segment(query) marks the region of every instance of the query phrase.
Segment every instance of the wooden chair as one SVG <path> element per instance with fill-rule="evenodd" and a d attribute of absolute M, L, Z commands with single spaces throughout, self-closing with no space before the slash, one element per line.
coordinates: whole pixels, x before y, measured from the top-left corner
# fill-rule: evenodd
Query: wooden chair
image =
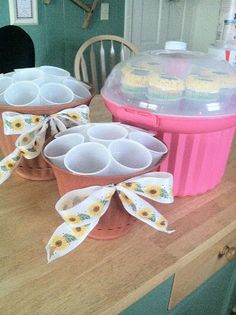
<path fill-rule="evenodd" d="M 75 77 L 79 80 L 91 83 L 95 86 L 97 93 L 103 85 L 107 76 L 111 71 L 114 66 L 121 61 L 123 61 L 132 55 L 137 53 L 138 49 L 134 45 L 123 38 L 118 36 L 112 35 L 101 35 L 89 39 L 80 47 L 77 53 L 75 58 L 74 67 Z"/>

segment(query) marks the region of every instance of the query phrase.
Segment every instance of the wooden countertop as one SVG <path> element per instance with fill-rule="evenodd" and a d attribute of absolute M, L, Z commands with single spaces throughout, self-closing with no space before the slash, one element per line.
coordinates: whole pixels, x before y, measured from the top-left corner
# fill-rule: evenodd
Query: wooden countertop
<path fill-rule="evenodd" d="M 40 182 L 25 180 L 15 175 L 0 188 L 0 228 L 1 232 L 0 243 L 1 250 L 0 255 L 0 314 L 8 315 L 35 314 L 56 315 L 74 314 L 78 315 L 95 314 L 117 314 L 176 272 L 180 268 L 183 261 L 194 255 L 203 244 L 235 228 L 236 224 L 236 174 L 235 170 L 236 148 L 236 142 L 231 153 L 225 176 L 221 184 L 213 190 L 205 194 L 195 197 L 175 198 L 175 202 L 170 205 L 159 204 L 158 209 L 168 218 L 171 228 L 177 229 L 175 233 L 169 235 L 159 232 L 140 222 L 136 222 L 130 233 L 118 239 L 110 241 L 99 241 L 87 238 L 79 247 L 69 254 L 47 265 L 45 246 L 54 230 L 62 221 L 53 208 L 59 197 L 55 181 Z M 109 113 L 104 113 L 101 117 L 109 119 Z"/>

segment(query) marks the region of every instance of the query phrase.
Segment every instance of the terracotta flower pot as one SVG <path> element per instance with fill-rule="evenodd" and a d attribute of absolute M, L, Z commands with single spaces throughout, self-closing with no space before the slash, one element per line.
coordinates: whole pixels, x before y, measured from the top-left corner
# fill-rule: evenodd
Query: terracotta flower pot
<path fill-rule="evenodd" d="M 50 106 L 46 105 L 38 106 L 18 106 L 0 105 L 0 146 L 5 156 L 11 153 L 15 148 L 15 142 L 19 135 L 4 135 L 2 116 L 1 114 L 6 111 L 11 112 L 15 112 L 24 114 L 43 115 L 51 115 L 60 111 L 64 109 L 71 108 L 84 104 L 89 105 L 92 98 L 95 94 L 95 90 L 92 86 L 91 92 L 91 96 L 87 98 L 78 101 L 74 101 L 70 103 Z M 45 161 L 40 153 L 39 156 L 31 160 L 26 159 L 23 157 L 16 171 L 20 176 L 27 179 L 36 180 L 49 180 L 54 178 L 54 174 L 51 168 Z M 46 140 L 47 139 L 50 135 L 46 136 Z"/>
<path fill-rule="evenodd" d="M 85 188 L 91 186 L 103 186 L 111 184 L 117 184 L 128 179 L 148 172 L 152 172 L 157 171 L 161 162 L 162 162 L 166 155 L 162 159 L 158 164 L 154 166 L 149 168 L 144 171 L 123 176 L 85 176 L 73 174 L 66 170 L 60 168 L 54 165 L 43 156 L 45 162 L 49 164 L 53 170 L 55 175 L 58 187 L 59 193 L 62 197 L 66 193 L 73 190 L 78 189 Z M 112 198 L 108 209 L 102 217 L 96 227 L 90 232 L 89 237 L 96 239 L 101 239 L 105 240 L 114 239 L 124 235 L 129 232 L 130 229 L 136 220 L 133 216 L 131 216 L 124 208 L 116 191 Z M 49 138 L 45 145 L 50 141 Z"/>

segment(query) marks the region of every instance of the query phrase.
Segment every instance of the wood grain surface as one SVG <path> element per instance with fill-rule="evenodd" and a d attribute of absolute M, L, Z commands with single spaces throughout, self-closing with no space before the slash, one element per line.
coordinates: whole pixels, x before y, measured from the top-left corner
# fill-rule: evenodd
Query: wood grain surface
<path fill-rule="evenodd" d="M 117 314 L 131 304 L 136 301 L 196 257 L 209 246 L 228 233 L 236 228 L 236 174 L 235 170 L 236 148 L 236 142 L 231 152 L 226 172 L 221 184 L 213 190 L 202 195 L 194 197 L 175 198 L 175 202 L 170 205 L 158 204 L 158 210 L 166 216 L 171 226 L 176 232 L 170 235 L 158 232 L 141 222 L 136 222 L 130 233 L 118 239 L 110 241 L 100 241 L 87 238 L 79 247 L 69 254 L 47 265 L 45 246 L 56 227 L 63 222 L 54 209 L 55 204 L 59 197 L 55 180 L 40 182 L 25 180 L 14 174 L 0 189 L 0 228 L 1 232 L 0 243 L 0 314 L 8 315 L 43 314 L 58 315 Z M 101 102 L 96 98 L 95 107 L 99 114 L 97 120 L 110 120 L 110 113 L 97 109 Z"/>

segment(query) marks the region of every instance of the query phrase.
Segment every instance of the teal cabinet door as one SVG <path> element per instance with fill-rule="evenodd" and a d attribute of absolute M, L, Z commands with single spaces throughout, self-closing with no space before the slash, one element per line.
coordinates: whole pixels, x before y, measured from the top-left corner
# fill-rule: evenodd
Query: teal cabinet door
<path fill-rule="evenodd" d="M 170 296 L 171 289 L 174 277 L 173 275 L 172 277 L 167 280 L 163 283 L 154 289 L 146 295 L 141 299 L 122 312 L 120 315 L 164 315 L 169 314 L 167 310 Z"/>
<path fill-rule="evenodd" d="M 121 315 L 229 315 L 234 304 L 236 304 L 236 261 L 228 264 L 201 286 L 195 290 L 172 310 L 168 310 L 168 306 L 173 280 L 173 276 L 150 292 L 137 302 L 122 312 Z"/>

